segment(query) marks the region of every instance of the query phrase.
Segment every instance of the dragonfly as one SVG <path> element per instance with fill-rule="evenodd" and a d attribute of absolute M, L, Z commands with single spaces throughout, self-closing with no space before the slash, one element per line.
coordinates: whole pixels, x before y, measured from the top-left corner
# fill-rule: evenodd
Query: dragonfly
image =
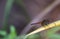
<path fill-rule="evenodd" d="M 46 27 L 41 27 L 37 29 L 26 35 L 27 36 L 31 36 L 29 35 L 35 34 L 44 30 L 45 30 L 55 27 L 60 26 L 60 20 L 53 22 L 47 25 L 44 26 Z"/>
<path fill-rule="evenodd" d="M 46 25 L 50 23 L 51 22 L 47 19 L 48 20 L 44 20 L 40 22 L 30 24 L 33 25 L 41 24 L 41 26 L 42 26 Z"/>

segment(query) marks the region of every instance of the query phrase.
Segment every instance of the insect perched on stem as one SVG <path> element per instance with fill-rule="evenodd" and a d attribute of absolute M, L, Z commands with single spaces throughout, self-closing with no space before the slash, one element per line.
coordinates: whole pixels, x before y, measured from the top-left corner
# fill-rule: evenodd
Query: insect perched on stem
<path fill-rule="evenodd" d="M 25 36 L 31 36 L 29 35 L 35 34 L 44 30 L 50 29 L 54 27 L 60 26 L 60 20 L 53 22 L 47 25 L 44 26 L 46 27 L 41 27 L 28 34 Z"/>
<path fill-rule="evenodd" d="M 41 24 L 41 26 L 42 26 L 46 25 L 50 23 L 51 22 L 47 19 L 48 20 L 44 20 L 40 22 L 30 24 L 32 25 Z"/>

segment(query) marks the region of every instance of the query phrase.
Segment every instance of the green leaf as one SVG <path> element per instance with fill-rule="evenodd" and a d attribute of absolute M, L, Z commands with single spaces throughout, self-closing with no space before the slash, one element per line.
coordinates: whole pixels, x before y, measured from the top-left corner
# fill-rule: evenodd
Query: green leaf
<path fill-rule="evenodd" d="M 55 33 L 59 30 L 60 30 L 60 27 L 54 27 L 56 28 L 49 29 L 47 32 L 47 37 L 51 39 L 60 39 L 60 34 Z"/>
<path fill-rule="evenodd" d="M 15 28 L 13 25 L 11 25 L 10 30 L 10 34 L 8 35 L 8 39 L 15 39 L 17 35 Z"/>
<path fill-rule="evenodd" d="M 7 35 L 7 32 L 5 31 L 0 30 L 0 35 L 5 36 Z"/>

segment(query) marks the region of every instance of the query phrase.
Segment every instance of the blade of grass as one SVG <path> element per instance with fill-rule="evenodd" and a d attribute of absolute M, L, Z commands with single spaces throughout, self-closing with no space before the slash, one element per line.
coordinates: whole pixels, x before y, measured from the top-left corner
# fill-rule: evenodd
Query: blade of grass
<path fill-rule="evenodd" d="M 9 38 L 7 39 L 15 39 L 17 36 L 17 34 L 14 26 L 12 24 L 10 28 L 10 33 L 7 37 Z"/>
<path fill-rule="evenodd" d="M 9 16 L 11 9 L 13 5 L 14 0 L 7 0 L 5 7 L 4 14 L 3 26 L 3 29 L 6 29 Z"/>

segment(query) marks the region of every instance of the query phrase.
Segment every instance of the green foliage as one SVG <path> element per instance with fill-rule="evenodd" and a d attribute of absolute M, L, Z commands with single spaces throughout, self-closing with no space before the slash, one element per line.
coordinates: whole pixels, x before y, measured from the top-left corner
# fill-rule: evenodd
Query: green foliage
<path fill-rule="evenodd" d="M 10 33 L 8 35 L 6 31 L 0 31 L 0 35 L 5 36 L 1 38 L 4 39 L 25 39 L 26 35 L 19 35 L 18 37 L 15 29 L 13 25 L 11 25 L 10 29 Z M 26 39 L 37 39 L 41 38 L 40 33 L 38 33 L 27 37 Z"/>
<path fill-rule="evenodd" d="M 11 25 L 10 29 L 10 33 L 8 35 L 6 31 L 4 31 L 0 30 L 0 35 L 4 36 L 2 37 L 0 37 L 2 39 L 37 39 L 41 39 L 41 37 L 40 33 L 35 34 L 33 35 L 27 36 L 27 38 L 26 37 L 26 35 L 19 35 L 18 37 L 15 29 L 13 25 Z M 54 27 L 56 28 L 49 29 L 47 32 L 47 37 L 50 39 L 60 39 L 60 34 L 56 33 L 59 29 L 60 31 L 60 27 Z"/>
<path fill-rule="evenodd" d="M 13 25 L 11 25 L 10 29 L 10 33 L 8 35 L 7 32 L 4 30 L 0 30 L 0 35 L 3 37 L 0 37 L 0 39 L 25 39 L 26 35 L 19 35 L 18 37 L 15 29 Z M 7 26 L 6 28 L 7 24 L 10 12 L 13 5 L 14 0 L 7 0 L 4 13 L 4 19 L 3 24 L 4 28 L 3 29 L 7 28 Z M 47 37 L 50 39 L 60 39 L 60 34 L 56 34 L 57 31 L 60 30 L 60 27 L 54 27 L 56 28 L 49 29 L 47 32 Z M 26 39 L 41 39 L 41 35 L 38 33 L 27 37 Z M 23 14 L 26 14 L 27 18 L 29 18 L 26 13 L 26 8 L 25 10 L 24 4 L 22 0 L 16 0 L 17 4 L 18 4 L 23 8 L 25 13 Z"/>
<path fill-rule="evenodd" d="M 15 38 L 16 39 L 24 39 L 26 35 L 20 35 Z"/>
<path fill-rule="evenodd" d="M 17 37 L 17 39 L 40 39 L 41 38 L 40 33 L 35 34 L 30 36 L 22 35 Z"/>
<path fill-rule="evenodd" d="M 3 39 L 14 39 L 18 36 L 17 35 L 16 31 L 13 25 L 10 27 L 10 33 L 8 35 L 6 31 L 0 31 L 0 35 L 4 36 L 1 38 Z"/>
<path fill-rule="evenodd" d="M 9 39 L 15 39 L 15 38 L 17 35 L 15 28 L 12 26 L 10 28 L 10 34 L 8 36 Z"/>
<path fill-rule="evenodd" d="M 0 30 L 0 35 L 6 36 L 7 34 L 7 32 L 5 31 Z"/>
<path fill-rule="evenodd" d="M 51 39 L 60 39 L 60 34 L 59 34 L 56 32 L 60 30 L 60 27 L 54 27 L 56 28 L 49 29 L 47 32 L 47 37 Z"/>
<path fill-rule="evenodd" d="M 27 37 L 27 39 L 40 39 L 41 37 L 40 33 L 38 33 Z"/>

